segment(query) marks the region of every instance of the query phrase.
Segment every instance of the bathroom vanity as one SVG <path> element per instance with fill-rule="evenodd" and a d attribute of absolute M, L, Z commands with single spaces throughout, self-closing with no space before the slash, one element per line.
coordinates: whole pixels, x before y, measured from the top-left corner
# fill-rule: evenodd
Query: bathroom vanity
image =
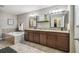
<path fill-rule="evenodd" d="M 54 48 L 67 52 L 69 52 L 69 32 L 67 31 L 53 30 L 46 30 L 40 29 L 42 30 L 38 29 L 29 29 L 25 30 L 25 40 L 28 41 L 34 42 L 39 44 L 44 45 L 49 47 Z"/>
<path fill-rule="evenodd" d="M 67 52 L 69 52 L 69 36 L 70 38 L 69 34 L 68 30 L 69 32 L 68 23 L 69 25 L 68 18 L 68 11 L 66 10 L 64 10 L 60 12 L 50 13 L 45 14 L 32 17 L 29 18 L 29 29 L 25 30 L 25 40 L 37 43 L 43 45 L 53 48 L 54 48 Z"/>

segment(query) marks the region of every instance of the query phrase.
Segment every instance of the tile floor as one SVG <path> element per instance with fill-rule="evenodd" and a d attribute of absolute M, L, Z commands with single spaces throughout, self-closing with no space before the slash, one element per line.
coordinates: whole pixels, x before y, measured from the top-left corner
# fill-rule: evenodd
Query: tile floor
<path fill-rule="evenodd" d="M 61 51 L 51 48 L 38 44 L 26 41 L 24 41 L 20 43 L 15 44 L 13 45 L 4 41 L 0 41 L 0 49 L 4 48 L 9 46 L 15 50 L 19 53 L 63 53 L 63 51 Z"/>

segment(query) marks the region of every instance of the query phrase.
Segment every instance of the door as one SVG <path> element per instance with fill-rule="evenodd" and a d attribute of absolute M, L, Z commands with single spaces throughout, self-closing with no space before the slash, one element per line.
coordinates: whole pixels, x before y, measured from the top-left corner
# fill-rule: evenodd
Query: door
<path fill-rule="evenodd" d="M 75 5 L 75 20 L 74 21 L 75 25 L 74 30 L 74 35 L 75 33 L 74 37 L 75 41 L 74 39 L 75 43 L 75 49 L 78 54 L 79 52 L 79 5 Z"/>

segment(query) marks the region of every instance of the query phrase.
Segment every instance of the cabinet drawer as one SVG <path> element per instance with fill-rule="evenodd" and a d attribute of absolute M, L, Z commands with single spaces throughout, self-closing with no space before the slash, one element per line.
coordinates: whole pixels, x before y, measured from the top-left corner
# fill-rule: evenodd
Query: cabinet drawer
<path fill-rule="evenodd" d="M 69 34 L 67 33 L 57 33 L 57 36 L 64 36 L 69 37 Z"/>
<path fill-rule="evenodd" d="M 52 35 L 50 36 L 57 35 L 57 33 L 55 32 L 47 32 L 47 35 Z"/>

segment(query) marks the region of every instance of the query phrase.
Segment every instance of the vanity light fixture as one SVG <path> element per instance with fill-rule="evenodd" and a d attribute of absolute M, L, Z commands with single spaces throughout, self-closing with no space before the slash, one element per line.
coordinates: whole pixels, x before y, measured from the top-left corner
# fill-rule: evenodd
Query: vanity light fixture
<path fill-rule="evenodd" d="M 66 11 L 66 9 L 60 9 L 56 10 L 52 10 L 51 12 L 48 13 L 56 14 L 61 13 Z"/>
<path fill-rule="evenodd" d="M 39 15 L 37 14 L 32 14 L 29 16 L 33 17 Z"/>

